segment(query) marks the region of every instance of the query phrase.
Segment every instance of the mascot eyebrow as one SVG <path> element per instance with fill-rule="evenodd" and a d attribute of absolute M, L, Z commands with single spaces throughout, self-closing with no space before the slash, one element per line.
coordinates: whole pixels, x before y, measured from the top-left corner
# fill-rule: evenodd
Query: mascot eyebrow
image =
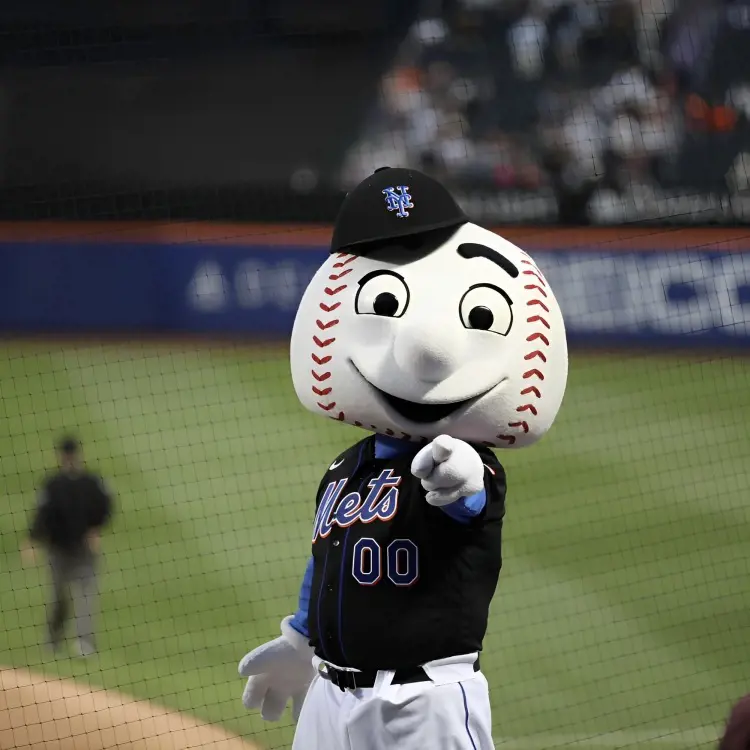
<path fill-rule="evenodd" d="M 481 244 L 473 243 L 462 243 L 457 249 L 458 253 L 463 257 L 469 259 L 481 257 L 487 259 L 500 267 L 513 278 L 519 277 L 519 269 L 507 258 L 497 251 Z"/>

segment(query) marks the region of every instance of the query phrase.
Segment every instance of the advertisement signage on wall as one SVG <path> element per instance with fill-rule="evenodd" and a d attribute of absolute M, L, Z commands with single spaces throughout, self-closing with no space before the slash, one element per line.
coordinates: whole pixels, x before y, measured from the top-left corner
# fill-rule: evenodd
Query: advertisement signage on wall
<path fill-rule="evenodd" d="M 205 241 L 177 242 L 173 240 L 117 242 L 30 239 L 0 241 L 0 261 L 4 270 L 0 283 L 0 329 L 7 333 L 48 332 L 89 333 L 125 332 L 234 334 L 252 338 L 282 338 L 289 335 L 297 305 L 308 282 L 327 255 L 323 241 L 291 243 L 239 237 L 230 242 Z M 592 345 L 750 344 L 750 241 L 708 242 L 703 235 L 690 245 L 637 238 L 603 242 L 600 235 L 579 234 L 571 241 L 562 234 L 513 239 L 531 251 L 559 298 L 571 342 Z"/>

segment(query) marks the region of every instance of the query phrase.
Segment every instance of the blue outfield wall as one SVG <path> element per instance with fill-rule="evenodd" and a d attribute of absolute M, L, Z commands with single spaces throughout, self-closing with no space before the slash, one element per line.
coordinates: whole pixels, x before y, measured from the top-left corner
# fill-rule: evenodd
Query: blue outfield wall
<path fill-rule="evenodd" d="M 297 305 L 310 278 L 327 255 L 325 247 L 205 243 L 87 243 L 34 241 L 0 243 L 0 331 L 7 333 L 57 332 L 74 333 L 210 333 L 277 338 L 289 335 Z M 619 250 L 606 252 L 578 247 L 530 250 L 554 289 L 562 307 L 571 343 L 590 345 L 738 345 L 750 348 L 750 237 L 747 245 L 728 252 L 696 249 Z"/>

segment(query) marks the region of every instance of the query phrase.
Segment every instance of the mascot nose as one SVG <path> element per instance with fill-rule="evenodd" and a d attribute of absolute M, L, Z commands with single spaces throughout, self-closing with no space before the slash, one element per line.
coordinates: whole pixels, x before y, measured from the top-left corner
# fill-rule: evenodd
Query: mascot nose
<path fill-rule="evenodd" d="M 450 341 L 436 323 L 436 321 L 428 324 L 418 325 L 403 328 L 397 335 L 394 342 L 394 357 L 399 367 L 403 372 L 411 374 L 420 381 L 428 383 L 438 383 L 445 379 L 457 369 L 460 363 L 463 348 L 460 341 Z"/>

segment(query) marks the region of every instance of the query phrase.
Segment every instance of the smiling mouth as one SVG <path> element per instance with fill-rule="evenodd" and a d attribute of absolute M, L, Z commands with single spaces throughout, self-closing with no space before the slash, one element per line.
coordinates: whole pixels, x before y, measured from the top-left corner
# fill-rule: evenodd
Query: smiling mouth
<path fill-rule="evenodd" d="M 399 415 L 410 422 L 420 424 L 437 422 L 451 415 L 462 408 L 466 407 L 485 395 L 488 391 L 469 398 L 454 402 L 434 404 L 427 404 L 412 402 L 395 396 L 377 387 L 364 377 L 354 363 L 350 361 L 353 367 L 363 380 Z"/>
<path fill-rule="evenodd" d="M 422 404 L 405 400 L 388 393 L 370 384 L 387 403 L 395 411 L 401 416 L 414 423 L 430 423 L 439 421 L 449 416 L 461 408 L 468 405 L 479 397 L 467 399 L 460 401 L 441 404 Z"/>

